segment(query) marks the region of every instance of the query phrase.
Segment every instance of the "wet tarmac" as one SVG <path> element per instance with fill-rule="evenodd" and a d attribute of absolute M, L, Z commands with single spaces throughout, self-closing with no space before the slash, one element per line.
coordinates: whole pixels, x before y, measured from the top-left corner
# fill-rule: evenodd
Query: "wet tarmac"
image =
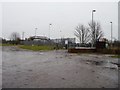
<path fill-rule="evenodd" d="M 118 67 L 117 62 L 118 64 L 118 59 L 109 57 L 109 55 L 97 54 L 73 54 L 69 53 L 68 54 L 66 50 L 42 51 L 36 51 L 38 52 L 20 49 L 16 47 L 4 46 L 6 47 L 2 47 L 2 87 L 5 88 L 117 88 L 118 86 Z"/>

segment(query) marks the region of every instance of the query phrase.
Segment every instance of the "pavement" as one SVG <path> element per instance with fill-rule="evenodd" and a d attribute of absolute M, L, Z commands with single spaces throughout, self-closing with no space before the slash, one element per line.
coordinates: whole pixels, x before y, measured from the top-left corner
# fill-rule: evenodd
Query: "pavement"
<path fill-rule="evenodd" d="M 100 54 L 77 54 L 69 53 L 65 50 L 42 51 L 32 51 L 16 48 L 18 47 L 10 46 L 5 46 L 3 47 L 2 48 L 2 88 L 118 88 L 118 65 L 117 67 L 118 59 L 116 58 L 111 58 L 110 55 Z"/>

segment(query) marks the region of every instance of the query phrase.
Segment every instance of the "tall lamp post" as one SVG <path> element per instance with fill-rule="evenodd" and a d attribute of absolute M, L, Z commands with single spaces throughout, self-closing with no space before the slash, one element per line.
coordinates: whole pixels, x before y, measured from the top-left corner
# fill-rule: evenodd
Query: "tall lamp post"
<path fill-rule="evenodd" d="M 49 40 L 50 38 L 50 29 L 52 24 L 50 22 L 49 27 Z"/>
<path fill-rule="evenodd" d="M 26 32 L 22 32 L 22 40 L 24 40 L 24 33 Z"/>
<path fill-rule="evenodd" d="M 95 32 L 95 36 L 94 33 L 91 34 L 93 34 L 92 37 L 93 41 L 92 44 L 92 48 L 96 41 L 96 30 Z M 93 15 L 95 11 L 96 13 L 96 10 L 92 10 L 92 33 L 93 31 L 94 32 L 93 19 Z"/>
<path fill-rule="evenodd" d="M 60 29 L 60 38 L 62 38 L 62 31 Z"/>
<path fill-rule="evenodd" d="M 113 39 L 112 34 L 112 24 L 114 23 L 110 22 L 111 26 L 111 48 L 112 46 L 112 37 Z"/>
<path fill-rule="evenodd" d="M 35 28 L 35 38 L 36 36 L 36 32 L 38 28 Z"/>

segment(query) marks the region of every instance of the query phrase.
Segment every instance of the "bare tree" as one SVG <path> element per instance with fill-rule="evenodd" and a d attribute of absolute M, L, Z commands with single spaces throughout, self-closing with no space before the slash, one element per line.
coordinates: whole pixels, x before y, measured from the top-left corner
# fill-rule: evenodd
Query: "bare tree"
<path fill-rule="evenodd" d="M 91 39 L 91 35 L 90 30 L 86 27 L 83 25 L 81 24 L 77 26 L 74 34 L 79 40 L 81 44 L 85 44 L 89 42 Z"/>
<path fill-rule="evenodd" d="M 16 41 L 20 39 L 20 37 L 19 33 L 15 32 L 13 32 L 10 37 L 10 39 Z"/>
<path fill-rule="evenodd" d="M 92 21 L 94 22 L 92 23 L 93 22 L 88 23 L 91 31 L 92 41 L 93 44 L 95 44 L 95 42 L 100 40 L 103 36 L 103 31 L 101 30 L 101 26 L 99 22 Z"/>

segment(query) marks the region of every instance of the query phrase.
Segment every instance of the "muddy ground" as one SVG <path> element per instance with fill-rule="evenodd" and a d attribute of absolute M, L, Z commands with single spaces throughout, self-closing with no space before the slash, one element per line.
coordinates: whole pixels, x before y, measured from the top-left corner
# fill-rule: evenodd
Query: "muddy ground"
<path fill-rule="evenodd" d="M 42 51 L 37 51 L 37 52 L 25 50 L 20 49 L 16 47 L 4 46 L 6 47 L 2 47 L 2 87 L 5 88 L 117 88 L 118 86 L 118 65 L 117 67 L 118 59 L 116 58 L 112 58 L 108 56 L 110 55 L 94 54 L 73 54 L 69 53 L 68 54 L 66 50 Z"/>

